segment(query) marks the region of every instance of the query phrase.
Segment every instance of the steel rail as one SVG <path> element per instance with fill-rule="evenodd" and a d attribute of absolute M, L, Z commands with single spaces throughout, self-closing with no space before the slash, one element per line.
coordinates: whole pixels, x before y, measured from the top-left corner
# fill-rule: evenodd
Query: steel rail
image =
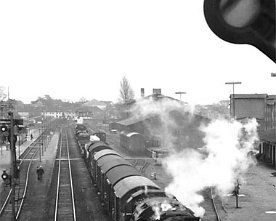
<path fill-rule="evenodd" d="M 71 163 L 70 159 L 69 146 L 67 132 L 66 135 L 66 140 L 67 146 L 66 144 L 67 149 L 68 161 L 69 169 L 70 181 L 71 197 L 72 201 L 73 217 L 75 221 L 76 219 L 76 213 L 75 206 L 74 191 L 72 178 Z"/>
<path fill-rule="evenodd" d="M 71 167 L 70 156 L 68 140 L 67 134 L 65 131 L 65 138 L 67 154 L 66 153 L 67 157 L 68 164 L 69 176 L 70 188 L 72 207 L 72 212 L 73 220 L 76 221 L 76 213 L 74 196 L 74 192 L 72 175 L 72 171 Z M 58 220 L 58 213 L 59 199 L 61 175 L 61 165 L 62 149 L 63 143 L 62 134 L 61 134 L 59 154 L 58 173 L 57 187 L 56 196 L 55 210 L 54 219 L 56 221 Z"/>
<path fill-rule="evenodd" d="M 17 220 L 19 216 L 23 205 L 24 201 L 28 186 L 29 175 L 30 167 L 32 163 L 33 159 L 36 155 L 39 150 L 39 148 L 37 148 L 37 149 L 32 156 L 30 161 L 28 165 L 28 168 L 26 174 L 26 180 L 25 182 L 23 196 L 20 198 L 22 199 L 19 206 L 17 211 L 16 214 L 16 218 Z M 27 158 L 27 157 L 35 147 L 39 141 L 41 137 L 41 134 L 36 140 L 29 145 L 29 146 L 24 152 L 26 151 L 26 153 L 23 158 L 23 160 Z M 12 191 L 12 189 L 11 188 L 2 207 L 0 211 L 0 215 L 1 217 L 4 212 L 6 207 L 10 199 Z M 22 160 L 19 165 L 21 166 L 23 162 Z M 28 148 L 31 147 L 33 148 Z"/>
<path fill-rule="evenodd" d="M 25 200 L 25 198 L 27 191 L 29 179 L 30 169 L 31 165 L 33 161 L 34 155 L 35 157 L 37 153 L 40 149 L 38 147 L 37 149 L 33 155 L 30 162 L 29 163 L 27 171 L 27 175 L 26 178 L 24 191 L 22 197 L 22 199 L 19 206 L 18 210 L 16 214 L 16 220 L 18 219 L 22 208 L 23 204 Z"/>
<path fill-rule="evenodd" d="M 210 187 L 210 192 L 212 204 L 216 215 L 217 221 L 221 221 L 220 216 L 219 216 L 217 208 L 214 201 L 215 201 L 213 195 L 212 187 Z"/>
<path fill-rule="evenodd" d="M 11 192 L 12 192 L 10 189 L 8 196 L 7 196 L 5 201 L 0 211 L 0 217 L 4 211 L 4 210 L 6 207 L 7 203 L 8 203 L 11 196 Z"/>
<path fill-rule="evenodd" d="M 58 208 L 59 194 L 60 178 L 60 170 L 61 170 L 60 166 L 61 168 L 60 164 L 60 160 L 58 162 L 58 173 L 57 188 L 56 195 L 55 210 L 54 219 L 55 221 L 57 220 Z M 59 160 L 60 158 L 61 160 L 61 155 L 62 139 L 62 135 L 60 134 L 59 152 Z"/>

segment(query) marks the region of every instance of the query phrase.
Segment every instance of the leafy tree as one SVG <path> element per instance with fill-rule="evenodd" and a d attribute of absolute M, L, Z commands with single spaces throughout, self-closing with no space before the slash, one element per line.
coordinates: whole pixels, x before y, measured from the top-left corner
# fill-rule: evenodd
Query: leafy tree
<path fill-rule="evenodd" d="M 2 86 L 0 86 L 0 101 L 3 101 L 7 96 L 8 95 L 4 92 L 5 90 L 6 89 Z"/>
<path fill-rule="evenodd" d="M 197 104 L 196 109 L 199 114 L 202 114 L 211 118 L 216 118 L 221 117 L 228 118 L 230 117 L 229 112 L 229 100 L 223 100 L 213 104 L 207 105 L 198 105 Z"/>
<path fill-rule="evenodd" d="M 79 101 L 79 103 L 86 103 L 88 101 L 85 97 L 81 97 Z"/>
<path fill-rule="evenodd" d="M 120 89 L 120 96 L 119 100 L 123 103 L 125 103 L 132 100 L 133 98 L 134 100 L 134 92 L 130 85 L 130 84 L 126 77 L 124 76 L 121 81 L 120 84 L 121 88 Z"/>

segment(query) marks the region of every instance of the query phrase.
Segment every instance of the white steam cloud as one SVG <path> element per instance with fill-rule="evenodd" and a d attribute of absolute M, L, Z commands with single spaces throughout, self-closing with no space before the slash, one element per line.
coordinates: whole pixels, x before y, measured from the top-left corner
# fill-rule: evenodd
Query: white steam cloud
<path fill-rule="evenodd" d="M 199 206 L 204 199 L 200 192 L 208 187 L 214 187 L 219 194 L 223 195 L 232 190 L 237 179 L 243 181 L 243 174 L 253 162 L 250 153 L 255 151 L 255 142 L 258 141 L 257 128 L 257 123 L 255 119 L 249 120 L 243 123 L 236 121 L 231 121 L 223 119 L 218 119 L 210 121 L 204 120 L 189 112 L 186 106 L 185 109 L 179 102 L 163 99 L 163 102 L 152 102 L 152 100 L 145 100 L 137 104 L 133 110 L 134 116 L 139 115 L 144 118 L 158 116 L 158 124 L 150 122 L 148 130 L 152 136 L 157 136 L 161 141 L 161 147 L 169 149 L 170 153 L 169 157 L 164 159 L 163 165 L 166 170 L 172 177 L 172 181 L 165 189 L 167 192 L 176 196 L 179 201 L 194 211 L 196 216 L 203 216 L 205 209 Z"/>
<path fill-rule="evenodd" d="M 256 133 L 257 124 L 256 120 L 250 120 L 244 125 L 236 121 L 216 120 L 200 129 L 206 134 L 204 141 L 206 145 L 203 148 L 205 153 L 192 149 L 186 149 L 180 153 L 169 156 L 164 162 L 167 172 L 173 176 L 173 180 L 165 190 L 170 193 L 174 194 L 182 203 L 193 210 L 197 216 L 202 216 L 204 213 L 204 209 L 198 205 L 204 200 L 203 199 L 199 192 L 207 187 L 215 187 L 218 193 L 223 195 L 232 190 L 237 179 L 241 180 L 244 173 L 253 162 L 253 161 L 248 154 L 252 151 L 254 151 L 254 143 L 258 140 L 257 131 Z"/>

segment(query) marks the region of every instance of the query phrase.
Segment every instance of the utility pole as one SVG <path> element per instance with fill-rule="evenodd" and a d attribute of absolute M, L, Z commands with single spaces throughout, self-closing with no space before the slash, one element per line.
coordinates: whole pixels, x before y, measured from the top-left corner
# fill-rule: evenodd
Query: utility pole
<path fill-rule="evenodd" d="M 10 146 L 11 164 L 11 184 L 12 190 L 11 195 L 12 213 L 12 221 L 16 221 L 15 206 L 15 176 L 17 167 L 16 164 L 16 155 L 15 148 L 14 131 L 14 125 L 13 112 L 9 112 L 10 120 L 10 135 L 9 133 L 10 139 Z"/>
<path fill-rule="evenodd" d="M 180 92 L 175 92 L 175 94 L 179 94 L 180 95 L 180 99 L 181 101 L 181 96 L 182 94 L 186 94 L 186 92 L 178 91 Z"/>
<path fill-rule="evenodd" d="M 233 103 L 233 118 L 235 119 L 236 118 L 235 115 L 235 100 L 234 93 L 235 95 L 234 89 L 234 85 L 237 84 L 241 84 L 241 82 L 227 82 L 224 84 L 232 84 L 233 88 L 232 105 Z M 231 112 L 231 104 L 230 106 L 230 114 Z M 231 117 L 231 114 L 230 115 Z"/>

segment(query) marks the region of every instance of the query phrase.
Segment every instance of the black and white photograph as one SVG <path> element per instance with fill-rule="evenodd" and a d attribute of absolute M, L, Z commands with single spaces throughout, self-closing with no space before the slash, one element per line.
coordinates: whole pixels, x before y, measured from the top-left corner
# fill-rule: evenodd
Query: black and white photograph
<path fill-rule="evenodd" d="M 6 1 L 2 0 L 0 4 L 0 221 L 276 221 L 276 8 L 276 0 L 78 0 L 38 0 Z"/>

